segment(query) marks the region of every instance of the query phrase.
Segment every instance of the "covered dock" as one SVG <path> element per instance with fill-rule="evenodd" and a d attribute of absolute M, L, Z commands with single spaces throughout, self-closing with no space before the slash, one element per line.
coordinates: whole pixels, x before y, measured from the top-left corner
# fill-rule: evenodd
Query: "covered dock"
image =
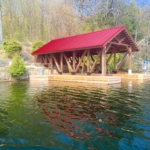
<path fill-rule="evenodd" d="M 132 74 L 132 53 L 140 51 L 137 45 L 132 37 L 124 26 L 116 27 L 97 31 L 78 35 L 67 37 L 52 40 L 37 50 L 32 53 L 35 57 L 35 61 L 40 63 L 50 68 L 50 77 L 54 76 L 54 65 L 57 69 L 58 73 L 62 76 L 66 76 L 66 73 L 69 73 L 70 75 L 83 76 L 82 67 L 83 69 L 83 63 L 86 70 L 83 72 L 92 77 L 90 78 L 96 78 L 98 74 L 100 77 L 105 79 L 108 78 L 108 82 L 110 78 L 116 80 L 116 76 L 107 76 L 107 67 L 109 64 L 110 59 L 114 58 L 114 67 L 113 72 L 116 73 L 119 71 L 124 61 L 128 56 L 128 74 Z M 116 61 L 116 53 L 122 53 L 123 55 L 122 60 L 119 62 Z M 116 82 L 116 83 L 120 82 L 120 76 Z M 62 80 L 63 77 L 58 77 Z M 68 72 L 65 71 L 67 67 Z M 89 79 L 85 79 L 87 81 L 91 79 Z M 86 65 L 85 63 L 86 60 Z M 71 77 L 74 78 L 76 77 Z"/>

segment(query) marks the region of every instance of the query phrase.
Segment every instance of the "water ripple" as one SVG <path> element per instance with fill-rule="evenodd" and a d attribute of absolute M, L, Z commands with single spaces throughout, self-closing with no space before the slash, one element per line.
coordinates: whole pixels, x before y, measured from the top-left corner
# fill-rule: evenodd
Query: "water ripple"
<path fill-rule="evenodd" d="M 74 85 L 74 86 L 49 83 L 50 84 L 21 82 L 19 83 L 6 83 L 8 84 L 1 83 L 2 90 L 0 92 L 0 144 L 4 149 L 10 146 L 25 147 L 29 150 L 33 146 L 38 149 L 39 146 L 50 148 L 65 149 L 94 150 L 99 149 L 103 150 L 130 149 L 141 149 L 145 150 L 150 148 L 150 113 L 150 103 L 149 99 L 150 93 L 150 83 L 148 82 L 142 84 L 129 86 L 127 84 L 123 84 L 119 87 L 101 87 L 93 85 L 88 87 L 83 85 L 78 86 Z"/>

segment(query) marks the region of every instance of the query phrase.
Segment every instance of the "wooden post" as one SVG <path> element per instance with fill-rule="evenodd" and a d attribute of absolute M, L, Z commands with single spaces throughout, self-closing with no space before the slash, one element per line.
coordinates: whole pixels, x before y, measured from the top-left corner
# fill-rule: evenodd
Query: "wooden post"
<path fill-rule="evenodd" d="M 91 73 L 90 72 L 90 50 L 88 50 L 87 55 L 87 74 Z"/>
<path fill-rule="evenodd" d="M 63 55 L 64 54 L 60 53 L 60 67 L 62 74 L 63 72 L 64 69 L 63 68 Z"/>
<path fill-rule="evenodd" d="M 70 64 L 69 60 L 65 54 L 64 52 L 63 55 L 68 66 L 71 72 L 72 72 L 72 68 Z"/>
<path fill-rule="evenodd" d="M 128 74 L 132 74 L 132 50 L 130 46 L 129 49 L 129 55 L 128 60 L 129 58 L 128 63 Z"/>
<path fill-rule="evenodd" d="M 101 62 L 102 58 L 101 60 L 102 56 L 101 54 L 100 59 L 100 64 L 99 68 L 100 68 L 99 72 L 102 73 L 102 60 Z"/>
<path fill-rule="evenodd" d="M 53 74 L 53 63 L 52 54 L 50 54 L 50 74 Z"/>
<path fill-rule="evenodd" d="M 77 72 L 83 60 L 85 55 L 86 55 L 87 51 L 88 50 L 84 50 L 84 51 L 80 59 L 79 58 L 79 62 L 76 68 L 75 72 Z"/>
<path fill-rule="evenodd" d="M 114 52 L 114 71 L 116 71 L 116 52 Z"/>
<path fill-rule="evenodd" d="M 102 50 L 101 60 L 102 68 L 101 67 L 102 75 L 105 76 L 106 74 L 106 59 L 105 48 L 105 46 Z"/>
<path fill-rule="evenodd" d="M 102 51 L 100 49 L 96 58 L 90 71 L 91 74 L 93 72 L 98 60 L 101 55 Z"/>
<path fill-rule="evenodd" d="M 61 70 L 56 58 L 54 54 L 51 54 L 57 68 L 59 72 L 60 74 L 61 72 Z"/>
<path fill-rule="evenodd" d="M 72 59 L 73 63 L 73 72 L 71 73 L 75 73 L 75 61 L 76 63 L 75 56 L 75 51 L 73 51 L 73 55 Z"/>

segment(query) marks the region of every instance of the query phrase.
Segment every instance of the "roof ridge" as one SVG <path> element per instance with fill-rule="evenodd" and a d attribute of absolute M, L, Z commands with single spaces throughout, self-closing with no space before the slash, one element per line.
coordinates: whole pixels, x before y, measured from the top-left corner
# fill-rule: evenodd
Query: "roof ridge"
<path fill-rule="evenodd" d="M 62 39 L 73 37 L 84 35 L 85 35 L 97 32 L 108 30 L 112 29 L 119 28 L 121 29 L 125 27 L 124 25 L 120 26 L 117 26 L 109 28 L 98 30 L 96 31 L 83 33 L 70 36 L 63 37 L 59 38 L 56 38 L 50 41 L 49 42 L 57 40 Z"/>

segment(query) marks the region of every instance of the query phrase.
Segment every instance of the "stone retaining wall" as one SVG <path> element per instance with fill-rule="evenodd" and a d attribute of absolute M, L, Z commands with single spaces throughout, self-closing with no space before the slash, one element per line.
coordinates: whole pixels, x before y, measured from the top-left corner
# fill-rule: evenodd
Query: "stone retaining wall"
<path fill-rule="evenodd" d="M 44 70 L 42 71 L 43 75 L 49 75 L 49 70 L 48 69 L 40 68 L 28 68 L 26 72 L 23 76 L 14 78 L 10 77 L 12 76 L 8 73 L 7 69 L 1 68 L 0 69 L 0 82 L 3 81 L 9 81 L 24 80 L 29 80 L 29 75 L 41 75 L 40 72 L 41 74 L 40 70 Z"/>

